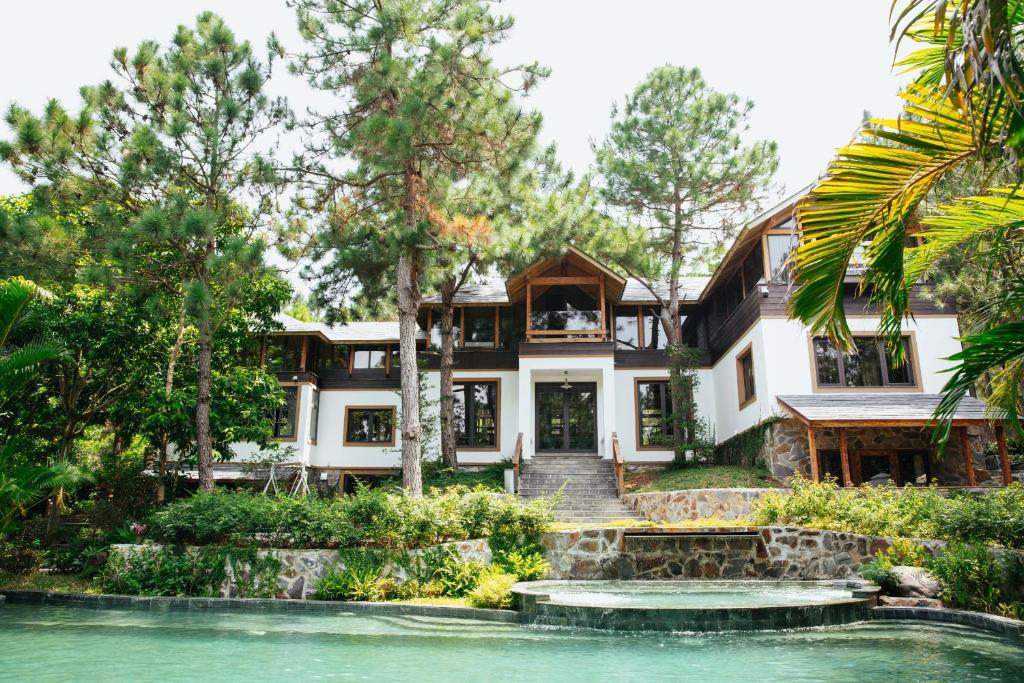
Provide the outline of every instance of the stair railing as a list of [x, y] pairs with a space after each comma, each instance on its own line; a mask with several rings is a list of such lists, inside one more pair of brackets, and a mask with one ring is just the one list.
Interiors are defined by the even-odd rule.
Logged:
[[613, 432], [611, 436], [612, 446], [612, 457], [615, 474], [617, 495], [622, 496], [624, 492], [624, 465], [621, 456], [619, 441], [617, 432]]
[[518, 493], [519, 487], [519, 483], [520, 465], [522, 453], [523, 433], [519, 431], [517, 438], [515, 447], [512, 458], [512, 462], [514, 475], [514, 488]]

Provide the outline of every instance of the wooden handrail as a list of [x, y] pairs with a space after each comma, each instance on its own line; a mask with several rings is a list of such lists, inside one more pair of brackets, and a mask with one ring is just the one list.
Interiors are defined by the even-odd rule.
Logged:
[[512, 458], [514, 477], [514, 487], [517, 492], [518, 490], [518, 485], [520, 468], [520, 464], [522, 452], [523, 433], [519, 431], [517, 438], [515, 447]]
[[616, 488], [618, 496], [622, 496], [624, 492], [624, 465], [621, 458], [620, 447], [617, 432], [613, 432], [611, 436], [612, 442], [612, 456], [616, 480]]

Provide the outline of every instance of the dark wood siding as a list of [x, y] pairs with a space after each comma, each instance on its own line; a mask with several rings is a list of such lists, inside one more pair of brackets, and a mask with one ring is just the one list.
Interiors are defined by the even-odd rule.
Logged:
[[614, 342], [524, 342], [519, 344], [519, 356], [553, 356], [578, 356], [605, 355], [612, 356], [614, 352]]
[[[472, 351], [455, 351], [453, 358], [455, 369], [471, 370], [480, 369], [518, 369], [518, 356], [515, 352], [507, 351], [474, 350]], [[427, 369], [436, 370], [440, 368], [440, 355], [435, 353], [420, 354]]]

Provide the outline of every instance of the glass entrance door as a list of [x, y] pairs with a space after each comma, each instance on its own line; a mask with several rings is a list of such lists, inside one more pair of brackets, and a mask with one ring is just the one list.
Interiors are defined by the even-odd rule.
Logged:
[[556, 383], [538, 383], [536, 387], [536, 440], [538, 452], [597, 452], [596, 392], [596, 383], [574, 383], [567, 389]]

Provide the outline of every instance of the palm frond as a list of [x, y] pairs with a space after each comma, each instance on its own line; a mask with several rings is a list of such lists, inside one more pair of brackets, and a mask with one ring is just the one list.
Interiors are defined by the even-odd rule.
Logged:
[[[854, 254], [863, 248], [866, 264], [860, 285], [875, 301], [885, 303], [887, 319], [899, 321], [904, 312], [907, 286], [903, 271], [903, 246], [910, 215], [939, 179], [978, 152], [972, 120], [943, 97], [942, 90], [912, 84], [903, 94], [905, 119], [870, 121], [855, 141], [841, 149], [829, 166], [826, 176], [795, 207], [802, 241], [794, 260], [794, 274], [799, 287], [790, 302], [790, 313], [810, 327], [815, 334], [827, 334], [841, 346], [850, 349], [851, 340], [843, 306], [843, 283]], [[996, 113], [989, 113], [990, 123], [996, 123]]]
[[19, 277], [15, 277], [0, 282], [0, 346], [4, 345], [9, 335], [21, 320], [27, 307], [35, 297], [52, 298], [50, 292], [30, 281]]
[[46, 344], [31, 344], [22, 347], [4, 356], [0, 356], [0, 405], [30, 383], [36, 376], [43, 365], [58, 356], [57, 350]]

